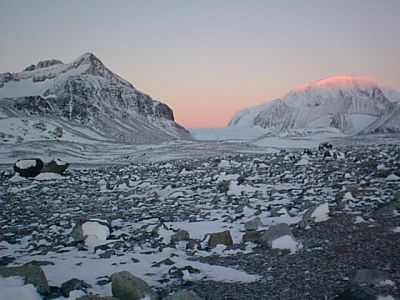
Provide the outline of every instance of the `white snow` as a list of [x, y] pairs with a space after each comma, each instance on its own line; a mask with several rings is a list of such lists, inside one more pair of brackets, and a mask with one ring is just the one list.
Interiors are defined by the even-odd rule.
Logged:
[[7, 277], [7, 278], [0, 276], [0, 300], [8, 300], [12, 299], [19, 300], [42, 300], [42, 298], [37, 292], [36, 288], [31, 284], [24, 285], [24, 281], [22, 277], [16, 276]]
[[396, 181], [400, 180], [400, 177], [394, 174], [391, 174], [385, 178], [387, 179], [385, 180], [390, 181]]
[[9, 181], [14, 182], [19, 182], [29, 180], [26, 178], [21, 176], [17, 173], [15, 173], [15, 175], [9, 179]]
[[36, 160], [21, 160], [16, 162], [16, 166], [21, 169], [27, 169], [31, 167], [35, 167], [36, 165]]
[[272, 241], [272, 248], [275, 249], [287, 249], [291, 251], [291, 253], [295, 253], [298, 250], [302, 248], [302, 245], [296, 241], [295, 241], [293, 237], [289, 235], [285, 235], [283, 236], [278, 238]]
[[[110, 233], [108, 226], [98, 223], [100, 222], [92, 221], [87, 221], [82, 225], [83, 235], [87, 236], [85, 243], [88, 247], [94, 247], [105, 242], [105, 240], [109, 237]], [[102, 221], [105, 222], [107, 221]]]
[[47, 173], [41, 173], [34, 178], [36, 180], [43, 181], [52, 180], [56, 180], [65, 179], [68, 177], [55, 173], [50, 173], [45, 172]]
[[392, 232], [396, 233], [400, 233], [400, 226], [398, 226], [394, 228], [393, 227]]
[[329, 205], [328, 203], [324, 203], [316, 207], [316, 208], [313, 213], [312, 212], [311, 218], [314, 218], [314, 220], [316, 223], [328, 220], [329, 218], [330, 208], [329, 210]]

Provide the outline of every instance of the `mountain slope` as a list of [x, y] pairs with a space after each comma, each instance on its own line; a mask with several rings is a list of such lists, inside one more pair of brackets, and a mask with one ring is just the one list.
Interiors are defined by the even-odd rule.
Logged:
[[[379, 132], [400, 132], [398, 121], [400, 112], [397, 108], [398, 104], [389, 100], [377, 84], [371, 79], [367, 77], [359, 77], [339, 76], [329, 78], [298, 86], [282, 99], [277, 99], [269, 103], [242, 110], [235, 114], [227, 126], [248, 127], [260, 126], [273, 134], [279, 134], [283, 131], [299, 132], [304, 131], [337, 131], [338, 133], [351, 134]], [[395, 95], [394, 91], [391, 95]]]
[[28, 67], [21, 73], [8, 73], [0, 74], [0, 124], [4, 125], [0, 131], [0, 137], [5, 141], [16, 141], [36, 139], [98, 139], [142, 144], [147, 143], [155, 143], [173, 139], [190, 138], [190, 134], [182, 127], [174, 122], [173, 111], [166, 105], [137, 90], [128, 82], [106, 68], [98, 58], [91, 53], [87, 53], [67, 65], [58, 60], [47, 60]]

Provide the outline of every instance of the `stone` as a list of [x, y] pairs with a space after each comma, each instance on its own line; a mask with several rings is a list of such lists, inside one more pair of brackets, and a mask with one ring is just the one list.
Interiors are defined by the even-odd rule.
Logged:
[[41, 171], [44, 165], [42, 160], [38, 158], [33, 158], [31, 159], [20, 159], [15, 162], [14, 167], [14, 171], [20, 175], [22, 177], [34, 177], [38, 175]]
[[92, 286], [82, 280], [77, 279], [76, 277], [65, 282], [61, 285], [61, 294], [65, 297], [69, 297], [70, 292], [74, 290], [79, 290], [86, 291], [87, 288], [91, 288]]
[[52, 160], [48, 163], [44, 165], [43, 170], [42, 168], [41, 173], [52, 173], [63, 174], [70, 164], [61, 160], [57, 159], [56, 160]]
[[288, 235], [292, 237], [293, 237], [292, 231], [291, 230], [288, 224], [284, 223], [280, 223], [280, 224], [270, 226], [268, 229], [261, 234], [258, 240], [259, 243], [264, 246], [272, 247], [272, 242], [277, 239], [283, 236]]
[[24, 265], [26, 266], [12, 267], [0, 267], [0, 275], [5, 277], [16, 276], [20, 276], [24, 278], [25, 284], [33, 284], [36, 288], [39, 294], [44, 295], [49, 294], [50, 290], [47, 279], [44, 272], [40, 267], [32, 265]]
[[361, 269], [355, 271], [351, 278], [351, 282], [355, 284], [368, 284], [366, 285], [376, 284], [384, 280], [389, 279], [389, 278], [388, 274], [382, 271], [374, 269]]
[[259, 217], [255, 217], [255, 218], [245, 223], [244, 227], [246, 231], [255, 231], [259, 229], [257, 228], [264, 226], [264, 225], [261, 221]]
[[334, 300], [373, 300], [376, 298], [375, 297], [360, 287], [353, 287], [348, 289], [347, 289], [342, 292], [333, 299]]
[[174, 243], [181, 241], [188, 241], [190, 238], [189, 233], [185, 230], [179, 230], [179, 231], [171, 236], [171, 242]]
[[163, 299], [164, 300], [201, 300], [204, 299], [200, 297], [196, 292], [188, 290], [181, 290], [183, 291], [179, 291]]
[[78, 298], [75, 299], [77, 300], [118, 300], [120, 299], [110, 296], [101, 296], [89, 294], [88, 295], [82, 296]]
[[243, 242], [257, 242], [259, 240], [260, 236], [260, 232], [254, 231], [246, 231], [242, 238]]
[[332, 144], [331, 144], [328, 142], [323, 142], [322, 144], [321, 142], [318, 148], [320, 150], [327, 150], [327, 149], [329, 150], [333, 148]]
[[210, 236], [207, 247], [210, 249], [216, 248], [215, 247], [219, 244], [229, 246], [233, 245], [233, 241], [229, 230], [226, 230], [226, 231], [214, 233], [211, 233]]
[[115, 273], [111, 276], [112, 288], [112, 295], [122, 300], [139, 300], [147, 296], [149, 300], [157, 299], [158, 298], [156, 294], [146, 282], [127, 271], [123, 271]]

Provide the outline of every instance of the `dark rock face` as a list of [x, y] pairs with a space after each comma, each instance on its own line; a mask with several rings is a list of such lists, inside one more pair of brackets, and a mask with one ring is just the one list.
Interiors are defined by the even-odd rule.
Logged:
[[32, 159], [23, 159], [17, 160], [17, 161], [14, 165], [14, 171], [23, 177], [34, 177], [38, 175], [41, 171], [44, 165], [42, 160], [38, 158], [34, 158]]
[[[12, 81], [26, 80], [31, 77], [33, 84], [40, 82], [48, 82], [48, 88], [42, 94], [19, 97], [12, 97], [12, 101], [3, 101], [0, 106], [9, 116], [20, 116], [41, 117], [53, 119], [60, 119], [64, 121], [86, 126], [119, 141], [139, 140], [132, 132], [146, 133], [152, 136], [153, 140], [167, 140], [178, 137], [190, 138], [190, 134], [182, 127], [175, 123], [172, 109], [165, 104], [154, 100], [149, 96], [137, 90], [129, 83], [107, 69], [99, 59], [91, 53], [87, 53], [69, 64], [64, 64], [58, 60], [47, 60], [28, 67], [24, 71], [31, 71], [32, 74], [20, 73], [11, 74], [11, 73], [0, 74], [0, 88]], [[38, 69], [43, 69], [39, 72], [34, 72]], [[126, 126], [120, 124], [121, 120]]]

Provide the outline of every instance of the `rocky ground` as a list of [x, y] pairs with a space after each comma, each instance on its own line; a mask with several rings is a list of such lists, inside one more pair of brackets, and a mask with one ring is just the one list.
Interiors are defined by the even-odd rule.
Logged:
[[[400, 145], [387, 145], [347, 146], [333, 150], [326, 149], [314, 150], [307, 154], [302, 151], [283, 151], [267, 154], [226, 155], [160, 162], [130, 163], [123, 165], [92, 168], [72, 168], [63, 176], [42, 176], [35, 179], [21, 179], [7, 171], [1, 173], [0, 198], [0, 274], [4, 276], [19, 275], [25, 280], [21, 285], [33, 283], [44, 299], [70, 299], [89, 294], [118, 297], [117, 279], [131, 280], [128, 274], [117, 272], [128, 271], [149, 284], [149, 296], [162, 298], [181, 290], [192, 290], [203, 299], [335, 299], [400, 299]], [[27, 277], [27, 265], [34, 265], [44, 271], [45, 277], [41, 284]]]

